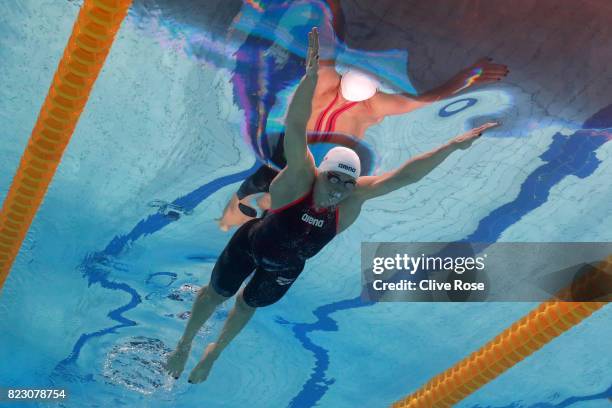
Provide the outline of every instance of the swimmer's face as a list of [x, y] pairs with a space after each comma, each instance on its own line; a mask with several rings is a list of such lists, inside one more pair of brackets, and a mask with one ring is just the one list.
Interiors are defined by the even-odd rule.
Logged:
[[345, 174], [331, 171], [320, 172], [317, 178], [317, 205], [324, 207], [328, 207], [336, 205], [346, 198], [354, 191], [356, 184], [356, 179]]

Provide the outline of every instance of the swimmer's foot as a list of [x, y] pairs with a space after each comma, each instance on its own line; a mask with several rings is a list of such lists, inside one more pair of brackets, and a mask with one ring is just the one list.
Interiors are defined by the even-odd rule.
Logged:
[[228, 231], [230, 227], [241, 225], [253, 218], [246, 215], [240, 210], [239, 206], [240, 202], [236, 194], [234, 194], [231, 199], [229, 203], [225, 207], [223, 215], [219, 221], [219, 228], [223, 231]]
[[204, 355], [199, 363], [195, 366], [191, 372], [189, 377], [188, 382], [194, 384], [200, 383], [206, 380], [209, 374], [213, 364], [219, 355], [216, 351], [216, 343], [210, 343], [206, 348]]
[[179, 344], [175, 350], [169, 354], [167, 359], [164, 365], [164, 367], [169, 374], [176, 379], [180, 376], [183, 370], [190, 353], [191, 344], [184, 344], [179, 342]]

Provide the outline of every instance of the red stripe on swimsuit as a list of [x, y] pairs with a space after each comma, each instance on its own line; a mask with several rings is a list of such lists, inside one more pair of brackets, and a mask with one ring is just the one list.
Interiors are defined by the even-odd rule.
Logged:
[[[340, 115], [355, 106], [359, 102], [351, 102], [338, 108], [332, 112], [329, 116], [327, 121], [327, 125], [325, 128], [325, 132], [334, 132], [335, 130], [336, 122]], [[324, 110], [320, 114], [317, 120], [314, 131], [317, 132], [321, 132], [323, 129], [323, 123], [326, 117], [334, 105], [337, 101], [339, 97], [339, 92], [337, 92], [336, 96]]]
[[314, 131], [318, 132], [321, 131], [322, 125], [322, 123], [325, 117], [329, 111], [336, 102], [339, 97], [339, 93], [337, 93], [335, 97], [326, 108], [322, 111], [317, 120], [316, 125]]
[[332, 132], [336, 129], [335, 128], [336, 121], [341, 114], [355, 106], [358, 102], [352, 102], [339, 108], [335, 111], [330, 116], [326, 130], [326, 132]]

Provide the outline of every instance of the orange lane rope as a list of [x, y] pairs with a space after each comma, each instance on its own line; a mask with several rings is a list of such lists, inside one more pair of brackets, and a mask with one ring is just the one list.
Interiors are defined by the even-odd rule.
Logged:
[[[392, 408], [426, 408], [451, 407], [519, 362], [533, 353], [607, 304], [610, 299], [612, 271], [612, 256], [609, 257], [590, 272], [559, 293], [556, 298], [545, 302], [515, 323], [492, 340], [460, 362], [433, 378], [416, 392], [392, 404]], [[589, 299], [605, 301], [574, 302], [573, 299]]]
[[2, 288], [29, 228], [60, 162], [65, 149], [69, 142], [96, 79], [105, 61], [118, 30], [133, 0], [86, 0], [81, 8], [70, 38], [65, 50], [17, 171], [0, 212], [0, 289]]

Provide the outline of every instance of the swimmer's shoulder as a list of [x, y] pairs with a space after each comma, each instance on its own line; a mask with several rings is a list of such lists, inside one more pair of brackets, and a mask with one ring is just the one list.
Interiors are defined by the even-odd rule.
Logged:
[[272, 201], [272, 208], [280, 208], [296, 200], [309, 192], [314, 182], [315, 175], [314, 164], [312, 164], [312, 168], [308, 168], [298, 172], [285, 168], [276, 176], [270, 185], [269, 190]]

